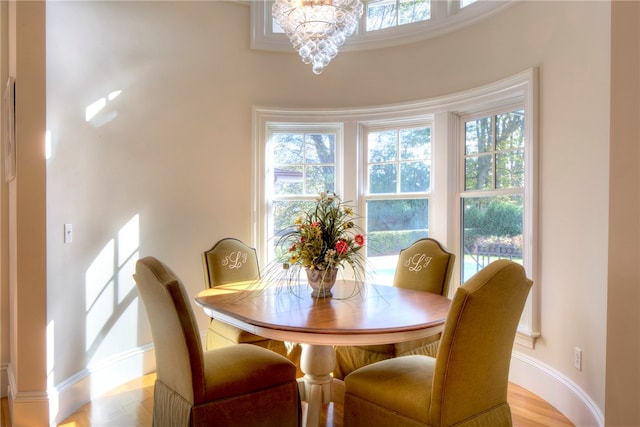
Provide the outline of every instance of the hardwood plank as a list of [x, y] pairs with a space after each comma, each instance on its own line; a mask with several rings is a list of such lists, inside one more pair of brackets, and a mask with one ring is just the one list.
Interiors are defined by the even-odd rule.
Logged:
[[10, 420], [10, 416], [8, 403], [8, 399], [6, 398], [2, 398], [0, 408], [1, 408], [0, 413], [0, 423], [1, 427], [8, 427], [11, 425]]
[[554, 407], [536, 395], [523, 388], [513, 383], [509, 383], [508, 390], [508, 401], [511, 407], [513, 421], [513, 425], [517, 427], [531, 427], [552, 426], [556, 427], [573, 426], [571, 422]]

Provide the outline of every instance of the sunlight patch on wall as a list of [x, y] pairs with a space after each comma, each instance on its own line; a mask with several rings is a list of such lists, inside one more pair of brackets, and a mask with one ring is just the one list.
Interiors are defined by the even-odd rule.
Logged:
[[135, 270], [135, 264], [139, 256], [139, 215], [135, 215], [118, 233], [118, 264], [119, 268], [118, 272], [119, 276], [118, 285], [118, 303], [121, 303], [126, 295], [133, 291], [135, 284], [132, 278]]
[[[139, 304], [136, 302], [125, 307], [124, 311], [119, 314], [110, 328], [109, 333], [104, 336], [89, 361], [88, 368], [91, 373], [90, 396], [94, 397], [101, 396], [133, 378], [140, 378], [144, 373], [144, 353], [137, 346], [137, 326], [139, 319]], [[118, 350], [115, 355], [114, 349]]]
[[87, 271], [85, 277], [85, 308], [87, 313], [86, 318], [86, 349], [89, 350], [101, 331], [107, 320], [113, 312], [114, 291], [114, 274], [115, 244], [114, 240], [110, 240], [96, 258]]
[[[92, 381], [91, 390], [93, 396], [110, 389], [131, 377], [130, 372], [115, 372], [108, 368], [101, 368], [104, 364], [120, 363], [125, 354], [138, 346], [137, 326], [139, 313], [139, 302], [133, 278], [135, 264], [139, 256], [139, 215], [136, 214], [120, 229], [115, 237], [106, 244], [85, 273], [86, 341], [85, 345], [88, 359], [88, 368], [92, 373], [92, 377], [105, 375], [100, 381]], [[139, 376], [142, 372], [142, 364], [134, 367]]]
[[115, 91], [110, 93], [107, 97], [108, 101], [111, 101], [121, 94], [121, 90], [117, 90]]
[[91, 122], [94, 126], [99, 127], [111, 121], [117, 116], [117, 112], [113, 111], [97, 116], [107, 105], [121, 94], [122, 90], [116, 90], [90, 104], [85, 109], [85, 122]]
[[106, 98], [101, 98], [93, 103], [86, 107], [85, 112], [85, 119], [87, 122], [91, 120], [94, 116], [106, 106]]

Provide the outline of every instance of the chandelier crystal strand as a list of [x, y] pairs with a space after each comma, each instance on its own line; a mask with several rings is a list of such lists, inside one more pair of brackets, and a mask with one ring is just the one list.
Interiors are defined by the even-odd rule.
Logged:
[[338, 48], [342, 46], [348, 37], [354, 33], [365, 8], [360, 0], [275, 0], [272, 9], [273, 18], [276, 22], [285, 32], [293, 46], [299, 53], [304, 64], [312, 64], [312, 69], [315, 74], [321, 74], [323, 70], [338, 53]]

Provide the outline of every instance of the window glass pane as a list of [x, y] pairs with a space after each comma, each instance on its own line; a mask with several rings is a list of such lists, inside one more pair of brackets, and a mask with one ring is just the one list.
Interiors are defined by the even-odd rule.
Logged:
[[399, 251], [419, 239], [428, 236], [428, 199], [395, 199], [393, 200], [370, 200], [366, 202], [367, 233], [367, 255], [369, 262], [376, 269], [372, 273], [373, 280], [377, 283], [386, 284], [391, 284], [396, 267]]
[[371, 0], [366, 3], [366, 31], [373, 31], [396, 26], [429, 20], [430, 14], [431, 0]]
[[273, 134], [271, 140], [271, 154], [274, 160], [273, 169], [273, 196], [315, 195], [321, 191], [334, 191], [336, 178], [335, 157], [336, 133], [293, 133], [279, 132]]
[[507, 188], [524, 188], [524, 150], [515, 150], [517, 151], [512, 151], [496, 154], [496, 188], [506, 189]]
[[411, 23], [428, 20], [430, 17], [430, 0], [400, 0], [399, 4], [398, 25], [408, 24]]
[[401, 163], [401, 187], [400, 191], [403, 193], [410, 192], [425, 192], [430, 190], [430, 166], [428, 162], [410, 162], [410, 163]]
[[462, 241], [464, 256], [461, 275], [462, 282], [466, 281], [474, 274], [496, 259], [501, 258], [507, 258], [522, 264], [522, 235], [523, 213], [523, 198], [520, 194], [516, 196], [477, 197], [462, 199], [463, 226]]
[[272, 134], [272, 148], [274, 163], [279, 164], [300, 164], [303, 160], [303, 146], [304, 134], [277, 133]]
[[277, 23], [274, 18], [271, 19], [272, 25], [272, 33], [280, 34], [284, 34], [285, 32]]
[[314, 163], [331, 164], [335, 163], [335, 135], [331, 134], [307, 134], [305, 138], [306, 145], [305, 150], [306, 163]]
[[305, 169], [305, 194], [310, 195], [316, 195], [320, 192], [324, 191], [331, 192], [335, 191], [335, 166], [307, 166]]
[[272, 215], [273, 221], [269, 236], [273, 236], [275, 237], [269, 240], [270, 253], [273, 253], [277, 239], [287, 227], [289, 227], [293, 224], [295, 219], [300, 216], [302, 211], [308, 209], [313, 205], [314, 201], [289, 201], [275, 200], [272, 204]]
[[392, 200], [369, 200], [366, 205], [367, 227], [367, 233], [369, 237], [369, 250], [374, 255], [379, 255], [396, 253], [401, 249], [419, 238], [427, 236], [428, 226], [428, 199], [394, 199]]
[[274, 193], [277, 195], [291, 195], [302, 194], [303, 190], [303, 178], [302, 167], [298, 166], [281, 166], [274, 169]]
[[397, 193], [397, 167], [395, 163], [391, 164], [374, 164], [369, 167], [369, 193], [373, 194], [390, 193]]
[[400, 160], [413, 160], [430, 159], [431, 155], [431, 127], [424, 127], [426, 128], [407, 129], [403, 129], [399, 131], [400, 153]]
[[366, 31], [372, 31], [395, 26], [397, 21], [396, 0], [372, 0], [365, 3], [366, 5]]
[[465, 190], [469, 191], [472, 190], [484, 190], [493, 189], [492, 159], [493, 160], [492, 155], [479, 156], [469, 157], [465, 159]]
[[396, 129], [388, 131], [370, 132], [368, 135], [367, 145], [368, 149], [368, 161], [371, 163], [377, 162], [392, 161], [396, 160], [398, 155], [398, 138]]
[[492, 120], [490, 116], [476, 120], [470, 121], [465, 123], [465, 154], [469, 155], [490, 152], [493, 148], [493, 141]]
[[524, 112], [522, 110], [496, 115], [496, 150], [505, 150], [524, 147]]

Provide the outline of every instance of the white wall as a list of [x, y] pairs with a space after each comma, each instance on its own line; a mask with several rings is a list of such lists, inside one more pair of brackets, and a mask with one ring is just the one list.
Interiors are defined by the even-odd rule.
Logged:
[[[606, 2], [533, 2], [520, 2], [475, 25], [441, 37], [399, 48], [341, 53], [318, 77], [292, 53], [272, 53], [249, 50], [249, 8], [241, 4], [215, 2], [48, 2], [47, 6], [47, 125], [52, 135], [52, 152], [47, 168], [48, 286], [48, 318], [54, 325], [55, 385], [70, 388], [94, 366], [104, 365], [151, 341], [145, 313], [139, 306], [126, 262], [118, 262], [117, 255], [155, 255], [169, 264], [183, 280], [192, 296], [204, 287], [200, 253], [221, 237], [234, 236], [249, 242], [251, 214], [251, 107], [359, 107], [426, 99], [483, 85], [535, 66], [540, 70], [540, 298], [542, 335], [534, 350], [519, 349], [524, 354], [547, 365], [577, 385], [603, 410], [605, 383], [607, 256], [607, 242], [608, 201], [610, 5]], [[85, 107], [116, 90], [122, 90], [91, 122], [85, 122]], [[573, 366], [573, 346], [583, 349], [583, 368], [580, 373]], [[63, 223], [73, 223], [73, 243], [63, 243]], [[139, 231], [120, 232], [132, 218], [138, 218]], [[87, 386], [96, 392], [110, 385], [106, 375], [103, 381]], [[136, 368], [141, 374], [151, 367], [144, 357]], [[203, 330], [206, 318], [196, 308]], [[126, 244], [123, 234], [136, 237]], [[112, 380], [121, 380], [114, 371]]]

